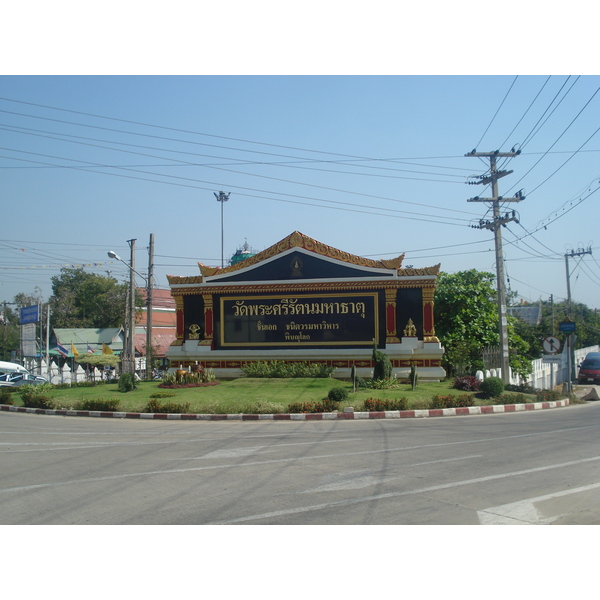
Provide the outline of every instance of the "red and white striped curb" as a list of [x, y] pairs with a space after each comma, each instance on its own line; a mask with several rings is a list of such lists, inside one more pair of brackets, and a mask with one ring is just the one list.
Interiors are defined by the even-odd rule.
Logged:
[[202, 414], [148, 413], [68, 410], [64, 409], [43, 409], [0, 405], [2, 411], [48, 415], [129, 419], [189, 420], [218, 421], [227, 420], [242, 421], [277, 420], [286, 421], [341, 420], [419, 418], [507, 413], [539, 410], [564, 407], [569, 406], [569, 398], [557, 401], [522, 404], [493, 405], [439, 409], [391, 411], [313, 413], [253, 414]]

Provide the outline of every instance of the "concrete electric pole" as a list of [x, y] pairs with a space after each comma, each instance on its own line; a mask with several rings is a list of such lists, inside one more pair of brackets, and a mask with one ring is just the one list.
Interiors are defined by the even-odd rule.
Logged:
[[154, 256], [154, 234], [151, 232], [149, 243], [149, 260], [147, 286], [147, 304], [146, 327], [146, 380], [152, 380], [152, 367], [153, 351], [152, 340], [153, 318], [152, 308], [153, 304], [153, 278]]
[[498, 195], [498, 179], [514, 172], [498, 170], [496, 160], [500, 157], [512, 158], [519, 155], [521, 151], [512, 151], [504, 154], [498, 151], [490, 152], [478, 152], [474, 150], [464, 156], [471, 157], [481, 157], [488, 158], [490, 162], [489, 175], [478, 176], [478, 182], [471, 182], [475, 184], [492, 185], [492, 198], [481, 198], [477, 196], [468, 200], [470, 202], [479, 202], [490, 203], [493, 211], [493, 219], [488, 221], [480, 220], [479, 225], [474, 227], [480, 229], [488, 229], [494, 232], [497, 282], [499, 329], [499, 336], [501, 355], [501, 371], [503, 382], [510, 383], [510, 377], [508, 337], [504, 265], [502, 247], [501, 227], [512, 221], [518, 222], [515, 211], [511, 213], [500, 214], [500, 203], [511, 202], [519, 202], [525, 198], [520, 191], [513, 197], [507, 198]]
[[573, 258], [577, 256], [582, 256], [586, 254], [592, 254], [591, 246], [586, 250], [580, 248], [575, 251], [573, 250], [569, 253], [565, 254], [566, 277], [567, 281], [567, 292], [568, 308], [569, 318], [571, 315], [571, 294], [570, 281], [569, 258]]

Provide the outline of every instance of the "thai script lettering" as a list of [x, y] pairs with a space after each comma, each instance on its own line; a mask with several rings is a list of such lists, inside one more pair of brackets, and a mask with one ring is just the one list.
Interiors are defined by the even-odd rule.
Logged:
[[302, 315], [327, 315], [346, 314], [357, 315], [364, 319], [366, 316], [366, 305], [364, 301], [332, 302], [318, 302], [302, 301], [292, 298], [281, 298], [278, 303], [268, 304], [246, 304], [246, 300], [236, 300], [233, 309], [233, 316], [274, 316], [287, 315], [291, 316]]

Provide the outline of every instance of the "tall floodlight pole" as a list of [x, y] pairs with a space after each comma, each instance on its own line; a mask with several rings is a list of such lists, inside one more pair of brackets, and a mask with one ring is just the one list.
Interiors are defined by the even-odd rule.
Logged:
[[216, 196], [217, 201], [221, 203], [221, 267], [224, 267], [224, 224], [223, 226], [224, 220], [224, 211], [223, 207], [225, 202], [229, 200], [230, 193], [227, 194], [221, 190], [218, 194], [214, 192], [215, 198]]

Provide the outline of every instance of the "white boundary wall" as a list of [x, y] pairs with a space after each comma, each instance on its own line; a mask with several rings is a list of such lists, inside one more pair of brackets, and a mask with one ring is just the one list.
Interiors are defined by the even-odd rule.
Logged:
[[[558, 364], [544, 363], [541, 358], [532, 362], [533, 372], [526, 380], [528, 384], [535, 388], [544, 389], [550, 389], [554, 386], [562, 384], [568, 380], [568, 374], [567, 355], [564, 351], [560, 356], [562, 361]], [[600, 346], [596, 345], [574, 351], [575, 372], [585, 357], [590, 352], [600, 352]], [[501, 376], [501, 370], [492, 370], [484, 372], [478, 370], [477, 377], [481, 380], [490, 376]], [[511, 373], [510, 383], [516, 385], [524, 383], [524, 379]]]

